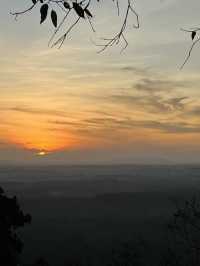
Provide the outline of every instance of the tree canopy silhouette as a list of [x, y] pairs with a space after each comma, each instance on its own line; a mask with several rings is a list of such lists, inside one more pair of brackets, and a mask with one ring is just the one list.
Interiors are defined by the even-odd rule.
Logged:
[[188, 266], [186, 265], [195, 266], [200, 265], [200, 202], [199, 198], [194, 197], [190, 200], [187, 200], [181, 207], [177, 207], [176, 213], [174, 213], [172, 222], [168, 226], [170, 232], [170, 236], [166, 256], [164, 257], [164, 261], [163, 265], [166, 266]]
[[19, 261], [19, 256], [22, 251], [23, 246], [23, 242], [19, 237], [17, 231], [19, 228], [23, 227], [31, 222], [31, 216], [28, 214], [24, 214], [20, 207], [16, 197], [10, 197], [6, 196], [2, 188], [0, 186], [0, 265], [5, 266], [17, 266]]

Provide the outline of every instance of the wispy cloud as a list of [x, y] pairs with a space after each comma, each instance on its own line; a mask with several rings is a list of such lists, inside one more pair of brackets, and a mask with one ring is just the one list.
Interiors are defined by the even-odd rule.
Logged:
[[[156, 130], [165, 133], [200, 133], [200, 125], [187, 122], [176, 122], [166, 121], [144, 120], [138, 120], [130, 118], [112, 118], [95, 117], [75, 122], [76, 123], [70, 123], [67, 121], [51, 121], [49, 123], [59, 127], [55, 129], [53, 126], [53, 130], [63, 130], [63, 128], [70, 126], [74, 127], [74, 130], [81, 132], [87, 132], [88, 135], [95, 135], [94, 132], [99, 132], [104, 133], [109, 130], [116, 133], [120, 131], [126, 130], [143, 129], [147, 129]], [[63, 126], [60, 129], [59, 126]]]
[[64, 117], [66, 116], [66, 112], [62, 111], [52, 110], [49, 109], [35, 108], [27, 106], [15, 106], [17, 107], [12, 107], [8, 109], [8, 110], [16, 112], [31, 114], [40, 115], [57, 116]]
[[110, 96], [111, 101], [113, 101], [117, 104], [124, 104], [130, 107], [134, 108], [138, 108], [144, 110], [149, 111], [153, 113], [160, 112], [169, 113], [182, 110], [184, 109], [185, 105], [184, 101], [188, 99], [188, 97], [176, 97], [168, 98], [158, 95], [147, 95], [145, 94], [136, 96], [129, 94], [123, 95], [125, 94], [116, 94]]
[[190, 123], [180, 122], [170, 122], [168, 121], [160, 122], [152, 120], [135, 120], [127, 118], [128, 119], [117, 119], [111, 118], [107, 119], [99, 118], [93, 118], [85, 121], [86, 123], [93, 124], [99, 127], [100, 128], [105, 127], [109, 127], [117, 129], [121, 129], [125, 128], [125, 129], [129, 128], [130, 129], [139, 128], [154, 129], [169, 133], [200, 133], [200, 125], [194, 125]]
[[138, 81], [135, 85], [134, 83], [134, 88], [138, 90], [138, 91], [142, 91], [147, 93], [154, 94], [159, 92], [163, 92], [165, 93], [170, 92], [175, 89], [179, 88], [183, 88], [186, 86], [185, 82], [176, 81], [172, 79], [162, 79], [151, 77], [153, 78], [144, 78], [144, 77]]
[[120, 68], [120, 71], [129, 73], [130, 74], [138, 76], [142, 76], [143, 77], [149, 75], [151, 72], [149, 67], [139, 67], [128, 65], [126, 66], [124, 66]]
[[200, 115], [200, 106], [195, 106], [185, 114], [187, 115], [195, 117], [199, 117]]

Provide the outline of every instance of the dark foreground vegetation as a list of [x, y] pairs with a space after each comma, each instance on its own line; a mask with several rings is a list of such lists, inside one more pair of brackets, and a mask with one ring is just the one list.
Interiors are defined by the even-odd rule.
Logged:
[[[110, 246], [106, 247], [102, 236], [102, 241], [98, 244], [105, 249], [107, 248], [107, 253], [101, 261], [99, 254], [92, 248], [83, 243], [80, 249], [81, 237], [77, 238], [73, 244], [74, 239], [69, 237], [69, 243], [63, 243], [66, 247], [66, 252], [64, 261], [58, 257], [56, 262], [52, 263], [51, 258], [45, 256], [41, 256], [39, 247], [38, 249], [38, 257], [34, 258], [30, 258], [30, 262], [25, 262], [23, 258], [23, 248], [29, 245], [29, 240], [27, 237], [23, 243], [22, 239], [22, 231], [26, 230], [31, 222], [31, 215], [24, 213], [16, 197], [9, 197], [1, 187], [0, 191], [0, 231], [1, 235], [0, 242], [0, 265], [9, 266], [18, 266], [16, 265], [28, 266], [69, 265], [74, 266], [91, 265], [129, 266], [127, 265], [162, 266], [195, 266], [200, 265], [200, 209], [199, 200], [196, 196], [177, 205], [175, 211], [171, 216], [170, 222], [164, 227], [162, 233], [160, 228], [155, 228], [152, 223], [149, 227], [152, 232], [143, 230], [142, 234], [138, 234], [133, 236], [130, 231], [130, 237], [124, 241], [117, 241], [116, 234], [111, 237], [113, 241]], [[137, 196], [134, 196], [134, 201], [131, 200], [132, 193], [122, 193], [119, 195], [105, 195], [96, 198], [95, 207], [101, 208], [102, 201], [112, 209], [117, 205], [120, 209], [120, 204], [129, 202], [130, 206], [126, 208], [133, 206], [133, 213], [135, 209], [134, 202]], [[119, 216], [119, 221], [112, 221], [110, 227], [110, 234], [112, 234], [112, 227], [116, 227], [117, 231], [122, 230], [124, 235], [127, 228], [121, 228], [122, 224]], [[56, 241], [50, 241], [51, 249], [59, 253], [59, 246], [56, 245]], [[41, 232], [35, 232], [35, 238], [42, 241]], [[75, 200], [71, 206], [71, 209], [81, 202]], [[82, 233], [87, 230], [84, 226], [84, 221], [82, 221]], [[100, 233], [97, 227], [93, 229], [96, 234]], [[69, 245], [74, 245], [76, 250], [70, 249]], [[52, 213], [50, 217], [54, 217], [57, 213]], [[55, 210], [51, 201], [52, 212]], [[86, 210], [94, 211], [92, 207]], [[70, 211], [67, 216], [70, 220]], [[163, 239], [160, 242], [155, 239]], [[101, 224], [105, 221], [102, 218]], [[140, 204], [139, 208], [144, 208]], [[106, 218], [106, 208], [104, 214]], [[99, 235], [96, 239], [100, 240]], [[55, 232], [58, 229], [54, 227]], [[126, 220], [129, 220], [127, 215]], [[130, 217], [130, 223], [132, 218]]]

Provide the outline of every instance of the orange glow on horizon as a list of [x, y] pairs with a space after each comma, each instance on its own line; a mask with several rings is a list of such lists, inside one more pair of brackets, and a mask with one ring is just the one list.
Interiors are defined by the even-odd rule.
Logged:
[[12, 143], [24, 149], [36, 151], [36, 154], [40, 156], [48, 155], [50, 153], [64, 150], [71, 149], [78, 145], [78, 142], [73, 135], [67, 132], [56, 132], [58, 131], [52, 132], [44, 129], [38, 130], [40, 129], [32, 129], [34, 128], [26, 130], [23, 129], [10, 132], [8, 139], [10, 143]]
[[[107, 124], [103, 124], [96, 127], [86, 123], [85, 127], [72, 124], [63, 123], [48, 123], [52, 120], [48, 116], [44, 115], [42, 116], [11, 112], [4, 116], [4, 121], [9, 116], [11, 123], [5, 124], [2, 128], [0, 124], [1, 140], [9, 145], [32, 152], [36, 156], [44, 157], [56, 152], [84, 149], [95, 149], [99, 150], [108, 149], [119, 150], [128, 149], [134, 147], [135, 152], [148, 149], [153, 150], [156, 146], [159, 150], [164, 149], [167, 151], [174, 149], [199, 149], [198, 143], [200, 139], [200, 135], [195, 133], [190, 133], [185, 134], [177, 132], [171, 133], [165, 132], [157, 128], [150, 128], [134, 127], [111, 130], [107, 127]], [[85, 120], [88, 117], [84, 117]]]
[[38, 156], [46, 156], [52, 153], [67, 150], [71, 150], [84, 147], [91, 148], [100, 148], [104, 147], [115, 148], [113, 147], [121, 148], [134, 145], [134, 149], [146, 149], [146, 147], [164, 147], [168, 149], [172, 149], [175, 147], [182, 150], [183, 142], [186, 148], [196, 148], [199, 146], [195, 143], [199, 143], [199, 134], [169, 134], [161, 132], [157, 130], [149, 129], [134, 129], [134, 134], [132, 130], [128, 131], [124, 131], [119, 135], [117, 139], [107, 138], [103, 138], [103, 137], [98, 140], [90, 136], [90, 135], [84, 138], [69, 131], [61, 131], [57, 130], [53, 131], [42, 128], [30, 128], [20, 128], [16, 127], [14, 131], [13, 128], [7, 129], [4, 133], [4, 140], [8, 143], [18, 146], [20, 148], [31, 151]]

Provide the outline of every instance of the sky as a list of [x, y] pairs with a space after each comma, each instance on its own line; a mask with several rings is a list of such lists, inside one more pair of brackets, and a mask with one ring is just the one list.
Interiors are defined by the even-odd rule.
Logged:
[[[102, 44], [102, 37], [110, 38], [119, 29], [120, 24], [113, 1], [104, 1], [92, 4], [91, 11], [94, 15], [93, 22], [97, 33], [92, 32], [87, 21], [82, 19], [80, 24], [68, 37], [61, 49], [48, 47], [48, 41], [53, 32], [53, 27], [49, 19], [41, 26], [39, 22], [40, 18], [38, 7], [30, 13], [18, 17], [17, 22], [9, 12], [21, 10], [31, 5], [31, 1], [22, 1], [10, 0], [5, 1], [0, 11], [0, 164], [48, 164], [139, 163], [156, 163], [160, 164], [171, 163], [200, 163], [200, 157], [200, 62], [199, 57], [200, 47], [195, 48], [189, 61], [183, 70], [179, 69], [191, 44], [190, 36], [179, 29], [197, 26], [200, 7], [200, 2], [196, 0], [191, 1], [183, 0], [134, 0], [135, 6], [140, 18], [140, 30], [133, 29], [134, 16], [130, 16], [126, 33], [126, 37], [129, 43], [127, 48], [122, 54], [120, 44], [99, 54], [97, 44]], [[121, 0], [122, 16], [126, 2]], [[58, 17], [60, 22], [62, 17], [59, 12]]]

